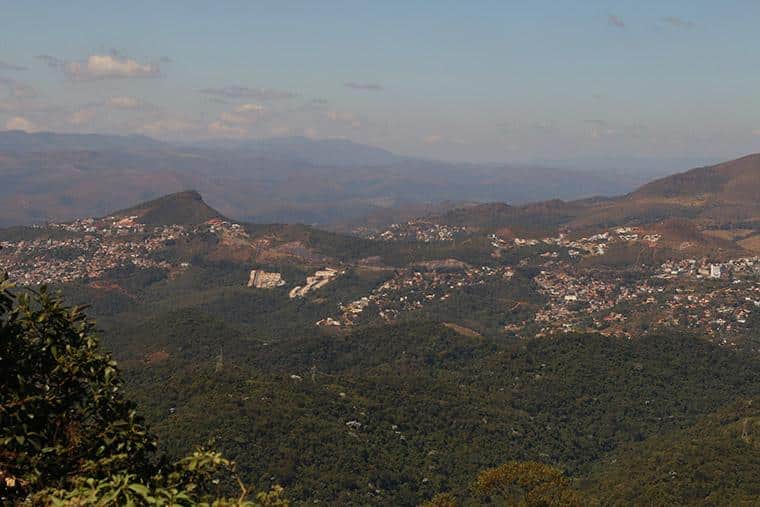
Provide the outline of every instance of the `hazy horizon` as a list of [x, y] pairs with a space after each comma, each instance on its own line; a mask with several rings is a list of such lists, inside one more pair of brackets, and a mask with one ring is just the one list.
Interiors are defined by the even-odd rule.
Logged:
[[[122, 137], [127, 138], [137, 136], [183, 148], [210, 148], [234, 151], [234, 147], [243, 147], [251, 143], [283, 142], [303, 140], [313, 142], [345, 141], [359, 147], [382, 150], [400, 160], [419, 161], [489, 167], [533, 167], [549, 169], [616, 174], [628, 174], [640, 172], [642, 177], [647, 178], [659, 177], [703, 166], [712, 165], [750, 155], [750, 153], [738, 153], [721, 158], [717, 157], [703, 156], [663, 158], [653, 158], [641, 156], [595, 156], [560, 159], [543, 158], [503, 160], [446, 160], [438, 158], [399, 152], [376, 145], [353, 141], [344, 137], [311, 138], [304, 136], [273, 136], [241, 138], [214, 138], [187, 140], [179, 140], [165, 139], [140, 133], [68, 132], [45, 130], [25, 131], [21, 129], [4, 130], [0, 129], [0, 134], [8, 134], [16, 132], [27, 134], [40, 134], [84, 136], [95, 135]], [[377, 165], [368, 162], [367, 166]]]
[[[41, 1], [3, 6], [5, 44], [0, 53], [0, 127], [30, 131], [83, 132], [144, 135], [174, 141], [302, 136], [318, 139], [343, 138], [410, 156], [451, 161], [490, 162], [562, 161], [624, 159], [717, 161], [760, 150], [760, 105], [754, 94], [760, 71], [749, 65], [757, 45], [752, 36], [760, 5], [743, 2], [640, 2], [628, 5], [612, 2], [534, 2], [529, 5], [499, 2], [425, 4], [352, 2], [224, 2], [212, 5], [201, 2], [134, 3], [121, 11], [93, 1], [72, 5]], [[72, 35], [70, 26], [82, 28]]]

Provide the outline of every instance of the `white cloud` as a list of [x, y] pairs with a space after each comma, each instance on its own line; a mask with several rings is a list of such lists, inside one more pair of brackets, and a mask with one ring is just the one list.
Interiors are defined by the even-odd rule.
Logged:
[[94, 108], [85, 108], [77, 111], [71, 114], [68, 119], [68, 123], [79, 126], [87, 124], [95, 117], [97, 112]]
[[617, 133], [616, 129], [612, 128], [607, 121], [603, 120], [595, 119], [590, 119], [588, 120], [584, 120], [584, 123], [590, 127], [589, 131], [589, 135], [594, 139], [598, 139], [602, 137], [609, 136], [613, 135]]
[[1, 61], [0, 62], [0, 71], [22, 71], [27, 70], [27, 67], [7, 62]]
[[15, 116], [6, 121], [5, 125], [5, 129], [10, 130], [19, 130], [29, 132], [33, 132], [37, 130], [37, 128], [35, 124], [29, 120], [21, 116]]
[[286, 136], [290, 134], [292, 129], [286, 126], [274, 126], [269, 129], [270, 134], [274, 136]]
[[264, 88], [251, 88], [243, 86], [232, 85], [224, 87], [213, 87], [200, 90], [202, 94], [231, 99], [247, 99], [260, 100], [264, 101], [289, 99], [297, 97], [297, 94], [287, 91]]
[[219, 122], [226, 124], [249, 124], [255, 122], [255, 116], [251, 117], [234, 113], [226, 112], [222, 112], [219, 116]]
[[247, 136], [248, 132], [246, 128], [228, 125], [222, 121], [217, 120], [208, 125], [208, 132], [213, 135], [217, 136], [238, 138]]
[[263, 107], [257, 104], [252, 104], [248, 103], [250, 104], [245, 104], [238, 106], [235, 110], [236, 113], [246, 113], [257, 112], [261, 112], [265, 109]]
[[336, 121], [346, 119], [350, 119], [351, 117], [349, 113], [342, 113], [335, 111], [329, 111], [326, 113], [326, 117], [332, 121]]
[[221, 112], [217, 121], [224, 125], [229, 126], [253, 125], [261, 120], [265, 111], [265, 108], [257, 104], [250, 103], [240, 105], [231, 112]]
[[53, 56], [45, 54], [37, 55], [37, 59], [39, 60], [49, 67], [55, 69], [60, 68], [66, 63], [62, 60]]
[[111, 98], [107, 100], [105, 104], [109, 107], [117, 109], [122, 109], [129, 110], [140, 109], [146, 105], [140, 100], [134, 97], [128, 96], [117, 96]]
[[147, 123], [138, 128], [138, 132], [153, 136], [158, 136], [170, 134], [185, 133], [191, 133], [199, 130], [199, 126], [192, 122], [177, 118], [164, 118], [148, 123]]
[[470, 143], [460, 138], [456, 138], [448, 137], [442, 135], [436, 134], [432, 134], [423, 138], [422, 140], [424, 144], [431, 145], [445, 144], [454, 145], [466, 145]]
[[345, 87], [355, 90], [372, 91], [381, 91], [384, 89], [383, 86], [377, 83], [366, 83], [352, 82], [343, 83]]
[[7, 100], [0, 100], [0, 111], [14, 115], [26, 115], [33, 114], [44, 115], [49, 118], [70, 112], [69, 110], [63, 107], [50, 104], [41, 103], [37, 101], [22, 100], [12, 97]]
[[38, 95], [36, 89], [30, 85], [17, 81], [13, 79], [0, 77], [0, 90], [5, 89], [6, 93], [11, 97], [18, 99], [34, 98]]
[[347, 112], [329, 111], [324, 114], [330, 121], [343, 123], [349, 125], [354, 128], [357, 128], [361, 126], [361, 122], [353, 113]]
[[[65, 118], [66, 123], [71, 125], [80, 126], [88, 124], [95, 118], [104, 113], [102, 117], [105, 118], [113, 116], [112, 110], [129, 111], [157, 111], [154, 107], [134, 97], [128, 96], [115, 96], [103, 101], [80, 105], [78, 109], [68, 114]], [[158, 120], [165, 122], [160, 124], [154, 125], [154, 129], [158, 129], [170, 127], [172, 126], [164, 120]]]
[[684, 19], [679, 17], [673, 16], [668, 16], [663, 18], [664, 22], [674, 27], [681, 28], [690, 29], [694, 27], [694, 23], [692, 21]]
[[[64, 61], [57, 61], [57, 65], [61, 66], [66, 76], [70, 79], [77, 81], [111, 79], [156, 77], [160, 75], [160, 68], [158, 64], [152, 63], [141, 63], [133, 59], [114, 54], [109, 55], [91, 55], [86, 60]], [[53, 60], [46, 59], [46, 61], [56, 61]]]
[[255, 115], [238, 114], [234, 113], [224, 112], [219, 115], [219, 121], [227, 124], [240, 125], [251, 124], [256, 123], [257, 119]]

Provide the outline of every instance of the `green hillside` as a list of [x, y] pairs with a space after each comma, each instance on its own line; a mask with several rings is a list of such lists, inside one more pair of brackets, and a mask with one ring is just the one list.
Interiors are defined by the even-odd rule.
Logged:
[[760, 453], [758, 453], [760, 438], [760, 400], [754, 397], [741, 399], [701, 418], [692, 426], [658, 435], [636, 444], [628, 445], [597, 463], [585, 483], [586, 488], [597, 493], [605, 505], [703, 505], [707, 506], [730, 505], [757, 505], [760, 500]]

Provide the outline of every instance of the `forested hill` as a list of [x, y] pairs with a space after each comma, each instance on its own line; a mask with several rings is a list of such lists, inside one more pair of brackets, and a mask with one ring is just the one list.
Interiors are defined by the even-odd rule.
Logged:
[[[749, 447], [754, 445], [752, 414], [737, 416], [744, 436], [733, 438], [738, 426], [723, 420], [745, 401], [760, 397], [760, 291], [760, 262], [749, 249], [757, 229], [725, 230], [702, 218], [657, 220], [640, 216], [624, 225], [574, 226], [590, 208], [614, 206], [605, 198], [567, 204], [558, 200], [524, 206], [494, 205], [466, 206], [357, 235], [329, 233], [307, 225], [240, 223], [208, 206], [198, 192], [185, 191], [97, 217], [0, 231], [0, 263], [20, 285], [32, 288], [46, 284], [61, 290], [71, 304], [84, 304], [97, 320], [104, 347], [115, 355], [125, 376], [125, 393], [136, 400], [167, 459], [185, 456], [199, 446], [224, 452], [251, 491], [270, 491], [280, 485], [293, 503], [321, 502], [336, 505], [417, 505], [443, 493], [465, 506], [530, 494], [512, 486], [534, 472], [568, 498], [638, 504], [665, 497], [668, 504], [757, 499]], [[677, 465], [690, 472], [670, 490], [664, 486], [661, 453], [671, 444], [680, 451]], [[628, 468], [649, 471], [611, 489]], [[726, 466], [691, 466], [710, 454]], [[497, 494], [491, 477], [512, 485]], [[745, 480], [730, 482], [726, 467]]]
[[[284, 484], [291, 498], [343, 504], [414, 505], [440, 491], [466, 492], [477, 470], [511, 460], [533, 460], [554, 464], [579, 481], [609, 453], [627, 445], [674, 431], [687, 431], [701, 416], [721, 408], [728, 400], [760, 392], [758, 362], [687, 336], [656, 336], [632, 342], [591, 335], [581, 335], [514, 345], [480, 337], [467, 337], [434, 323], [364, 329], [348, 336], [250, 342], [239, 331], [213, 320], [201, 321], [188, 315], [188, 330], [168, 322], [166, 329], [140, 325], [111, 340], [134, 342], [156, 334], [174, 335], [198, 354], [194, 357], [180, 351], [184, 361], [156, 353], [147, 359], [148, 365], [128, 369], [130, 384], [166, 447], [176, 454], [185, 451], [188, 440], [210, 442], [238, 461], [243, 471], [263, 489], [274, 483]], [[597, 496], [605, 487], [587, 481], [587, 491]], [[604, 483], [603, 470], [586, 480]], [[751, 482], [739, 493], [753, 496]], [[641, 499], [634, 488], [625, 499]], [[703, 480], [707, 485], [714, 479], [708, 470]], [[751, 474], [751, 461], [740, 468]]]

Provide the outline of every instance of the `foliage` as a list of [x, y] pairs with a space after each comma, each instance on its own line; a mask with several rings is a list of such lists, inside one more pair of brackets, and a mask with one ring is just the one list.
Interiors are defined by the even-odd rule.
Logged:
[[[247, 499], [249, 492], [236, 475], [234, 471], [234, 463], [222, 457], [219, 453], [207, 451], [196, 451], [175, 464], [172, 471], [167, 474], [154, 476], [146, 485], [137, 475], [123, 472], [111, 475], [99, 480], [91, 478], [79, 477], [75, 479], [73, 488], [68, 490], [56, 490], [46, 489], [32, 498], [36, 502], [54, 506], [129, 505], [164, 506], [193, 505], [206, 505], [216, 507], [286, 507], [290, 504], [283, 496], [283, 489], [277, 485], [269, 491], [256, 494], [254, 499]], [[241, 494], [238, 498], [224, 498], [206, 494], [204, 485], [220, 483], [219, 475], [224, 472], [229, 473], [238, 480]]]
[[625, 446], [596, 464], [584, 482], [585, 489], [597, 491], [604, 505], [626, 505], [632, 502], [665, 505], [757, 505], [760, 501], [760, 452], [760, 399], [756, 398], [737, 400], [702, 418], [688, 428], [655, 435], [641, 442]]
[[478, 494], [490, 497], [496, 496], [516, 505], [528, 507], [543, 507], [558, 506], [569, 507], [587, 505], [580, 493], [572, 488], [570, 481], [556, 468], [542, 463], [534, 462], [516, 462], [512, 461], [495, 468], [485, 469], [477, 477], [474, 488]]
[[81, 308], [68, 308], [44, 288], [35, 293], [26, 292], [14, 297], [7, 281], [3, 278], [2, 334], [0, 338], [0, 397], [0, 437], [3, 445], [2, 464], [3, 474], [18, 484], [4, 493], [12, 498], [20, 497], [43, 486], [64, 486], [67, 477], [85, 474], [95, 477], [105, 477], [119, 470], [135, 470], [142, 473], [150, 455], [155, 449], [155, 442], [147, 433], [132, 404], [124, 398], [115, 363], [109, 356], [98, 350], [98, 342], [93, 333], [93, 323], [85, 318]]
[[440, 493], [436, 495], [430, 500], [422, 503], [419, 507], [457, 507], [457, 503], [456, 499], [453, 494], [447, 493]]
[[[393, 326], [367, 315], [357, 326], [323, 329], [314, 322], [337, 313], [339, 305], [367, 294], [393, 272], [345, 266], [348, 272], [305, 298], [288, 299], [288, 286], [260, 291], [243, 286], [253, 264], [203, 258], [203, 244], [178, 251], [177, 259], [192, 259], [192, 268], [159, 280], [151, 274], [111, 273], [113, 285], [104, 289], [72, 284], [66, 289], [77, 301], [92, 302], [108, 346], [125, 370], [125, 390], [136, 399], [171, 459], [179, 459], [200, 444], [219, 450], [238, 464], [234, 471], [256, 491], [282, 484], [296, 502], [316, 501], [332, 505], [415, 505], [441, 491], [465, 492], [478, 471], [512, 460], [543, 463], [561, 468], [574, 483], [592, 470], [587, 489], [594, 492], [596, 482], [613, 491], [596, 467], [603, 463], [614, 477], [626, 479], [624, 462], [648, 470], [658, 470], [645, 448], [643, 465], [624, 451], [638, 443], [693, 429], [695, 422], [735, 397], [760, 395], [760, 367], [754, 355], [712, 345], [695, 336], [659, 330], [633, 340], [587, 334], [525, 340], [504, 334], [504, 324], [531, 319], [534, 307], [542, 301], [531, 278], [542, 268], [533, 262], [516, 269], [514, 278], [463, 287], [449, 297], [403, 315]], [[271, 226], [279, 241], [300, 241], [323, 254], [346, 261], [377, 254], [387, 263], [400, 266], [424, 259], [459, 258], [480, 265], [517, 264], [514, 251], [492, 258], [490, 244], [458, 239], [456, 243], [374, 242], [330, 235], [299, 226]], [[696, 498], [711, 481], [716, 487], [711, 499], [753, 498], [752, 461], [732, 443], [715, 452], [728, 471], [737, 459], [742, 483], [717, 475], [700, 463], [698, 446], [681, 461], [711, 480], [680, 472], [687, 480], [670, 492], [656, 476], [642, 485], [631, 483], [610, 500], [622, 503], [661, 499]], [[58, 489], [119, 492], [136, 477], [154, 496], [173, 485], [167, 476], [174, 468], [153, 458], [151, 477], [131, 471], [98, 478], [82, 475]], [[282, 273], [288, 284], [295, 284], [316, 268], [290, 262], [257, 266]], [[618, 308], [631, 317], [631, 326], [648, 321], [640, 307]], [[234, 490], [233, 471], [225, 472], [217, 485], [223, 493]], [[459, 334], [439, 323], [454, 323], [479, 333]], [[463, 506], [487, 500], [454, 493]], [[539, 247], [528, 255], [523, 249], [518, 256], [542, 259]], [[449, 507], [452, 495], [439, 495], [436, 501]], [[617, 458], [620, 469], [606, 459]]]
[[[172, 455], [181, 455], [193, 444], [206, 442], [239, 463], [241, 476], [261, 490], [277, 482], [287, 487], [289, 497], [297, 501], [320, 501], [332, 504], [415, 505], [441, 491], [464, 491], [478, 470], [511, 460], [538, 461], [559, 466], [572, 477], [581, 477], [589, 466], [622, 445], [675, 429], [687, 428], [701, 416], [740, 394], [760, 393], [760, 368], [754, 360], [689, 336], [662, 335], [630, 340], [591, 335], [575, 335], [510, 344], [501, 340], [463, 336], [435, 323], [423, 322], [358, 329], [351, 334], [294, 336], [273, 342], [235, 341], [224, 330], [224, 368], [219, 372], [213, 359], [219, 348], [210, 348], [207, 357], [186, 356], [180, 350], [163, 363], [135, 366], [127, 371], [129, 386]], [[130, 334], [128, 340], [147, 344], [151, 336]], [[213, 336], [213, 328], [189, 337]], [[353, 420], [362, 424], [357, 430], [345, 425]]]
[[[237, 478], [232, 462], [211, 451], [198, 451], [172, 464], [157, 452], [156, 439], [146, 429], [134, 406], [123, 394], [123, 385], [114, 360], [100, 349], [93, 322], [86, 317], [81, 307], [70, 308], [45, 288], [15, 294], [6, 276], [0, 278], [0, 445], [0, 501], [13, 503], [29, 500], [36, 504], [97, 505], [190, 505], [202, 501], [219, 503], [225, 483]], [[242, 494], [231, 505], [283, 505], [280, 489], [260, 496], [256, 502], [247, 502], [248, 490], [237, 480]]]

